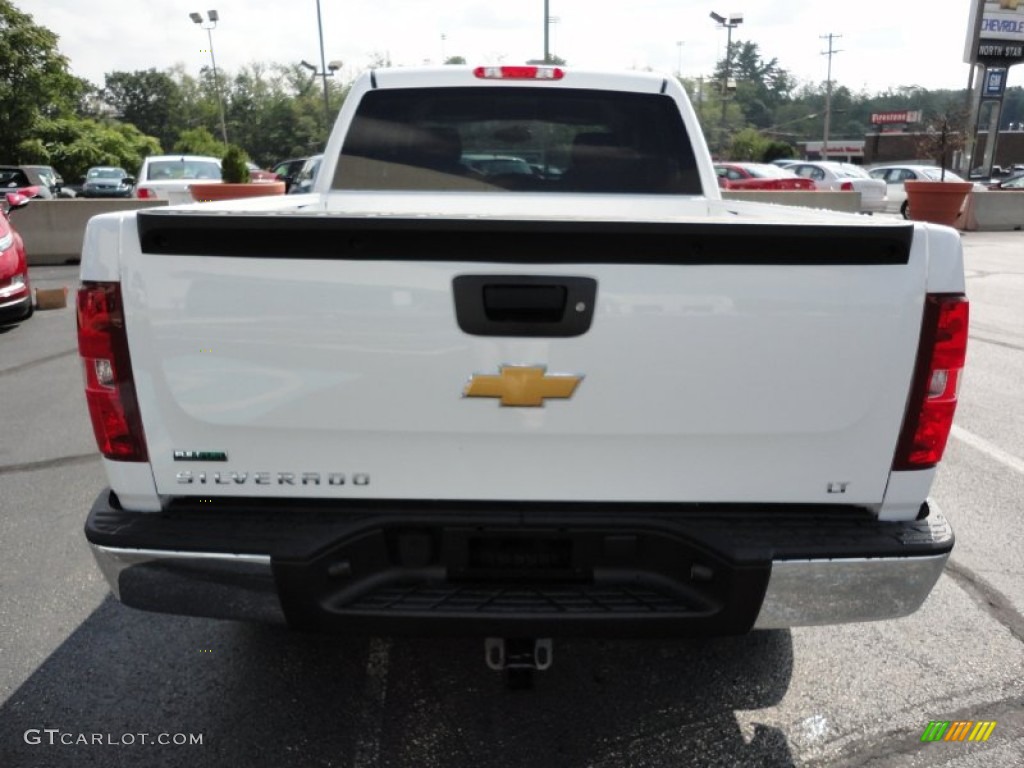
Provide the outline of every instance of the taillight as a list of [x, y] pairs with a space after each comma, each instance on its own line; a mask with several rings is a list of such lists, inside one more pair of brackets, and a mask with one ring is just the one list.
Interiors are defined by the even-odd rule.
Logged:
[[152, 190], [148, 188], [144, 187], [138, 187], [136, 190], [136, 194], [137, 198], [142, 199], [156, 199], [156, 193]]
[[474, 69], [474, 75], [481, 79], [520, 79], [543, 80], [561, 80], [564, 76], [564, 70], [558, 67], [528, 66], [479, 66]]
[[916, 369], [909, 401], [893, 465], [894, 470], [926, 469], [934, 466], [941, 460], [952, 425], [957, 402], [960, 379], [965, 361], [968, 332], [969, 303], [963, 295], [936, 295], [927, 295]]
[[849, 181], [841, 182], [840, 191], [854, 191], [854, 187], [853, 183]]
[[148, 458], [130, 362], [123, 305], [119, 283], [105, 282], [86, 282], [78, 292], [77, 309], [79, 353], [83, 363], [85, 394], [98, 448], [105, 458], [121, 461], [144, 462]]

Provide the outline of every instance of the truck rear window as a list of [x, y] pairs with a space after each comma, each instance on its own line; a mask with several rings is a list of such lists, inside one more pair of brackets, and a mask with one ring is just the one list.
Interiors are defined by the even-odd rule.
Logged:
[[700, 194], [701, 189], [690, 141], [674, 100], [665, 95], [528, 87], [464, 87], [436, 89], [391, 89], [368, 92], [361, 101], [343, 147], [332, 185], [334, 189], [359, 190], [568, 192], [579, 193]]

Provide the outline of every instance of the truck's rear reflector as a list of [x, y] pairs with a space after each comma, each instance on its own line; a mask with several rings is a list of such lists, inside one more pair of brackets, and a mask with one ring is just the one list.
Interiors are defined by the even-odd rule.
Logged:
[[558, 67], [528, 66], [479, 66], [474, 69], [474, 74], [477, 78], [484, 79], [522, 80], [526, 79], [533, 80], [561, 80], [564, 76], [564, 70]]
[[85, 282], [78, 293], [77, 309], [79, 354], [82, 359], [86, 399], [98, 447], [103, 456], [111, 460], [143, 462], [148, 459], [144, 435], [132, 375], [120, 285], [113, 282]]
[[963, 295], [941, 295], [933, 294], [926, 297], [922, 330], [917, 363], [908, 406], [893, 465], [893, 470], [911, 470], [932, 468], [941, 460], [952, 425], [957, 402], [960, 378], [965, 361], [968, 332], [969, 303]]

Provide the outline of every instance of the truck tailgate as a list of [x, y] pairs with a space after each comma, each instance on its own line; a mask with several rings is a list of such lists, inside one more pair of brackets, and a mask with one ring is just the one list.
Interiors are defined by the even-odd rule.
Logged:
[[[877, 504], [883, 499], [915, 361], [925, 287], [926, 253], [909, 226], [708, 222], [513, 221], [249, 214], [137, 213], [140, 246], [127, 236], [121, 266], [127, 330], [141, 414], [157, 489], [162, 496], [811, 503]], [[502, 368], [545, 369], [530, 376], [578, 376], [570, 397], [543, 399], [540, 406], [503, 405], [498, 397], [464, 397], [473, 375], [503, 391]], [[460, 314], [490, 289], [482, 327], [468, 330]], [[577, 282], [597, 288], [592, 300], [572, 293]], [[466, 296], [455, 295], [459, 277], [470, 278]], [[588, 328], [567, 327], [590, 313]]]

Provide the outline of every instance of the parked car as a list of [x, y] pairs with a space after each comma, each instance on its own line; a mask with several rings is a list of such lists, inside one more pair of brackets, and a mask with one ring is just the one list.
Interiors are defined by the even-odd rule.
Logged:
[[52, 166], [44, 165], [28, 165], [23, 167], [36, 175], [40, 182], [33, 182], [44, 184], [50, 191], [53, 198], [72, 198], [76, 197], [76, 191], [65, 186], [64, 179]]
[[273, 182], [281, 180], [277, 173], [273, 171], [269, 171], [262, 169], [255, 163], [248, 161], [247, 165], [250, 175], [250, 182], [258, 183]]
[[307, 158], [289, 190], [290, 194], [298, 194], [311, 192], [314, 183], [323, 158], [323, 154], [318, 154]]
[[772, 160], [770, 164], [781, 167], [788, 167], [801, 162], [801, 160], [794, 158], [777, 158], [779, 159]]
[[286, 193], [291, 189], [296, 177], [305, 163], [307, 158], [292, 158], [279, 162], [273, 166], [272, 171], [279, 179], [284, 181], [286, 185]]
[[1024, 191], [1024, 174], [1020, 174], [1003, 180], [988, 187], [991, 190], [997, 191], [1004, 190], [1011, 190]]
[[109, 197], [131, 197], [134, 180], [123, 168], [108, 166], [97, 166], [89, 168], [85, 176], [81, 195], [90, 198]]
[[714, 165], [720, 188], [725, 189], [750, 190], [769, 190], [782, 191], [805, 190], [812, 191], [817, 188], [812, 180], [798, 176], [787, 169], [771, 164], [737, 162], [739, 163], [719, 163]]
[[[907, 196], [904, 183], [909, 180], [938, 181], [942, 179], [942, 169], [938, 166], [902, 164], [875, 166], [869, 170], [869, 175], [873, 178], [885, 182], [887, 187], [887, 197], [886, 212], [898, 212], [905, 218], [909, 218]], [[965, 179], [947, 169], [944, 180], [952, 182], [961, 182]], [[975, 189], [981, 186], [976, 184]]]
[[21, 192], [25, 195], [25, 190], [32, 189], [32, 194], [26, 196], [44, 199], [51, 199], [55, 197], [55, 192], [50, 187], [49, 179], [40, 174], [35, 166], [0, 165], [0, 192], [6, 193], [13, 192]]
[[865, 213], [883, 212], [887, 209], [887, 186], [885, 182], [877, 179], [872, 179], [864, 169], [853, 164], [831, 161], [822, 161], [812, 162], [802, 161], [787, 168], [799, 176], [811, 179], [819, 190], [842, 191], [855, 191], [861, 194], [860, 212]]
[[0, 206], [0, 324], [7, 324], [24, 320], [31, 316], [33, 312], [32, 296], [25, 250], [22, 238], [14, 229], [9, 218], [10, 212], [25, 205], [37, 191], [32, 187], [26, 187], [18, 192], [7, 192]]
[[221, 181], [221, 161], [216, 157], [192, 155], [159, 155], [145, 158], [138, 174], [135, 196], [140, 199], [168, 199], [172, 204], [193, 202], [189, 189], [192, 182], [199, 180], [207, 183]]

